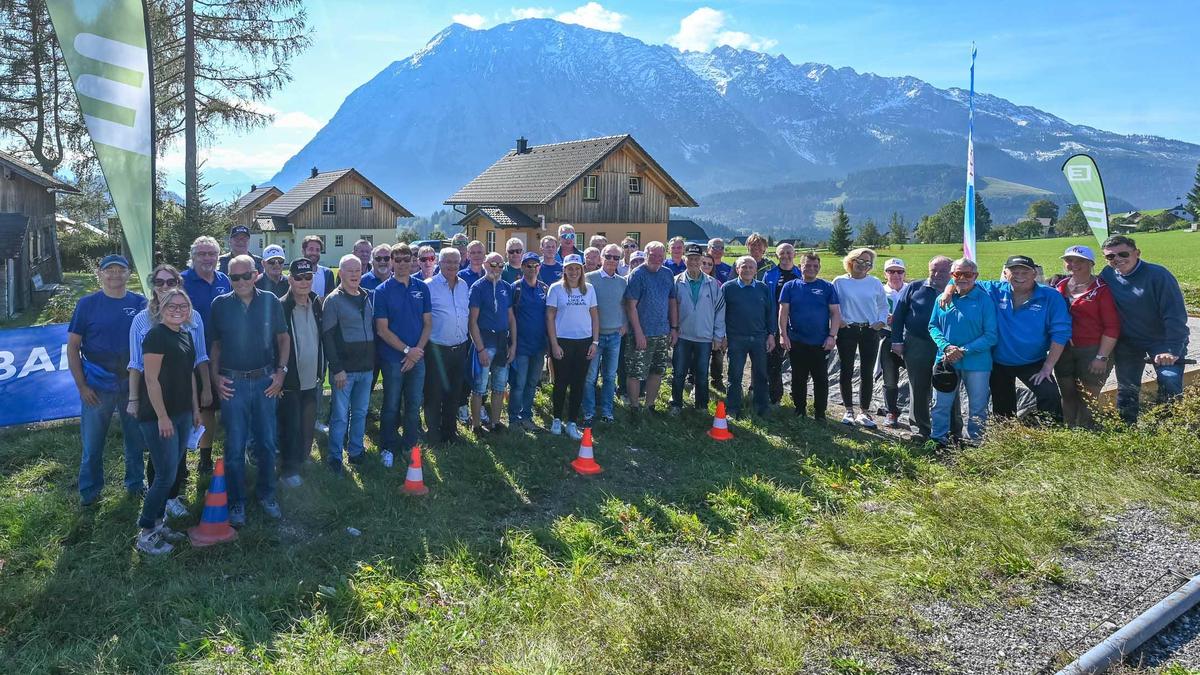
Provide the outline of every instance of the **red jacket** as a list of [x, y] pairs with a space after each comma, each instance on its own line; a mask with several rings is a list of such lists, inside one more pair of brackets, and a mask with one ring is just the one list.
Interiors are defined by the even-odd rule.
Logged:
[[1120, 322], [1115, 303], [1109, 288], [1098, 276], [1086, 292], [1076, 299], [1072, 299], [1068, 290], [1069, 277], [1060, 281], [1057, 288], [1067, 302], [1072, 320], [1072, 334], [1071, 345], [1076, 346], [1097, 346], [1103, 336], [1118, 338], [1120, 334]]

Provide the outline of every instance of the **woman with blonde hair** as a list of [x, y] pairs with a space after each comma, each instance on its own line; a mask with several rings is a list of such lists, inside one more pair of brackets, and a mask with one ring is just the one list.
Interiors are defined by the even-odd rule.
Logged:
[[563, 419], [567, 420], [566, 432], [573, 439], [578, 440], [583, 437], [578, 427], [583, 396], [583, 389], [590, 360], [594, 357], [599, 341], [599, 318], [595, 288], [587, 284], [583, 272], [583, 259], [577, 254], [566, 256], [562, 280], [551, 284], [546, 303], [546, 323], [553, 368], [552, 419], [551, 433], [557, 435], [563, 432]]
[[[839, 299], [841, 314], [841, 326], [837, 332], [836, 343], [840, 363], [839, 374], [840, 394], [846, 410], [842, 419], [843, 424], [852, 425], [856, 423], [874, 429], [876, 425], [869, 410], [874, 390], [874, 369], [880, 342], [880, 331], [887, 325], [888, 305], [883, 283], [869, 274], [875, 263], [876, 255], [870, 248], [855, 248], [842, 259], [846, 274], [836, 277], [833, 283]], [[854, 360], [857, 354], [859, 361], [860, 378], [859, 399], [860, 413], [855, 417], [853, 391]]]

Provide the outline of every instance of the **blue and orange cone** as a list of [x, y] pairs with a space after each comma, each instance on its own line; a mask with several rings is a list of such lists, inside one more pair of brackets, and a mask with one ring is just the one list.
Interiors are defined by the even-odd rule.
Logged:
[[230, 525], [227, 493], [223, 457], [216, 460], [213, 475], [205, 497], [205, 503], [200, 523], [187, 531], [192, 547], [201, 547], [237, 540], [237, 532]]

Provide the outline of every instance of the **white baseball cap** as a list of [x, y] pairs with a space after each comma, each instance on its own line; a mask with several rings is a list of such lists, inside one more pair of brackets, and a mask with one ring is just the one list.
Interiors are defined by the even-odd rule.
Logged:
[[1075, 245], [1067, 248], [1061, 258], [1065, 260], [1072, 257], [1085, 259], [1095, 264], [1095, 257], [1093, 252], [1088, 246], [1080, 245]]
[[268, 260], [275, 258], [286, 259], [285, 251], [280, 245], [268, 245], [263, 252], [263, 260]]
[[883, 268], [885, 271], [897, 268], [902, 270], [906, 270], [906, 266], [903, 260], [899, 258], [891, 258], [886, 261]]

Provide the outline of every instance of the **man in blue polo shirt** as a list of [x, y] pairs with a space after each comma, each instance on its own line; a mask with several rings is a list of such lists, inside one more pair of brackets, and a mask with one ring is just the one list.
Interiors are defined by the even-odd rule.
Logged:
[[561, 279], [563, 274], [563, 265], [556, 258], [558, 247], [557, 239], [553, 236], [547, 235], [540, 240], [541, 262], [539, 273], [539, 280], [549, 286]]
[[828, 355], [836, 346], [836, 336], [841, 320], [840, 307], [837, 292], [831, 283], [819, 278], [820, 258], [816, 253], [808, 252], [802, 258], [800, 278], [794, 278], [784, 283], [779, 293], [778, 323], [782, 348], [788, 351], [792, 370], [792, 395], [796, 415], [803, 417], [807, 411], [807, 381], [812, 378], [814, 396], [813, 419], [822, 423], [826, 417], [829, 386], [828, 367]]
[[70, 371], [80, 395], [82, 405], [80, 419], [82, 451], [79, 479], [80, 504], [87, 507], [98, 500], [103, 486], [103, 449], [114, 409], [120, 412], [123, 435], [125, 464], [125, 488], [131, 494], [141, 494], [143, 490], [143, 462], [137, 417], [126, 410], [130, 398], [128, 366], [130, 329], [134, 318], [147, 304], [146, 297], [126, 290], [130, 272], [128, 261], [121, 255], [108, 255], [101, 260], [98, 270], [100, 290], [81, 298], [77, 304], [68, 327], [67, 357]]
[[504, 391], [507, 387], [508, 366], [515, 358], [517, 327], [512, 307], [512, 287], [500, 278], [504, 264], [503, 256], [495, 252], [487, 254], [483, 267], [486, 276], [472, 284], [469, 295], [468, 329], [480, 371], [474, 376], [470, 402], [472, 431], [478, 436], [485, 431], [480, 420], [480, 410], [484, 395], [491, 389], [490, 414], [491, 426], [486, 431], [503, 432], [505, 428], [500, 419]]
[[[928, 262], [928, 278], [910, 282], [898, 293], [893, 310], [891, 351], [903, 359], [908, 376], [910, 393], [910, 424], [917, 427], [919, 438], [929, 439], [931, 431], [932, 373], [938, 349], [930, 336], [929, 323], [934, 307], [949, 282], [952, 259], [938, 255]], [[958, 399], [950, 416], [952, 436], [962, 436], [962, 419]]]
[[[380, 427], [381, 441], [381, 458], [385, 466], [392, 465], [394, 451], [405, 451], [417, 443], [421, 434], [420, 421], [426, 367], [423, 354], [432, 330], [430, 291], [424, 281], [411, 276], [413, 252], [407, 243], [401, 242], [390, 248], [392, 276], [374, 291], [375, 324], [378, 337], [384, 388]], [[398, 434], [401, 405], [403, 408], [403, 437]]]
[[990, 295], [997, 308], [998, 343], [993, 351], [993, 364], [990, 381], [993, 411], [996, 416], [1014, 416], [1017, 411], [1015, 381], [1019, 380], [1034, 393], [1039, 413], [1054, 422], [1062, 422], [1061, 393], [1053, 375], [1055, 365], [1072, 335], [1071, 317], [1065, 301], [1057, 289], [1036, 283], [1036, 263], [1027, 256], [1018, 255], [1009, 257], [1005, 264], [1007, 280], [978, 282], [979, 286]]
[[391, 254], [391, 246], [387, 244], [380, 244], [373, 249], [370, 256], [370, 271], [362, 275], [360, 282], [360, 287], [367, 290], [373, 291], [392, 276]]
[[514, 428], [518, 423], [526, 430], [535, 432], [538, 428], [532, 417], [532, 407], [535, 393], [541, 376], [547, 345], [546, 308], [548, 286], [537, 278], [542, 258], [536, 253], [531, 251], [524, 254], [521, 261], [521, 278], [513, 282], [513, 312], [515, 316], [517, 330], [516, 349], [512, 370], [512, 387], [509, 400], [509, 422]]
[[482, 242], [475, 240], [467, 245], [462, 267], [457, 275], [466, 282], [469, 288], [486, 275], [484, 263], [487, 252]]
[[[228, 277], [217, 269], [220, 250], [218, 242], [211, 236], [200, 236], [191, 244], [189, 268], [182, 273], [184, 290], [188, 295], [196, 312], [206, 327], [210, 324], [210, 309], [214, 300], [221, 295], [232, 292], [232, 286]], [[213, 469], [212, 450], [212, 441], [216, 428], [216, 412], [220, 406], [220, 399], [215, 391], [210, 393], [210, 405], [201, 405], [201, 421], [206, 430], [199, 441], [199, 453], [198, 470], [201, 475], [211, 474]]]

